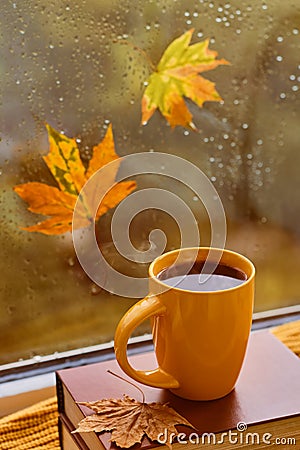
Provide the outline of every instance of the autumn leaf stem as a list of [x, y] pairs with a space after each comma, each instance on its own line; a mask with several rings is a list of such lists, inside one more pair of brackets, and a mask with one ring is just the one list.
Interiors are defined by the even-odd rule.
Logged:
[[137, 389], [142, 395], [142, 402], [144, 405], [145, 401], [145, 395], [141, 388], [137, 386], [137, 385], [130, 381], [115, 373], [108, 369], [107, 372], [114, 376], [131, 385]]

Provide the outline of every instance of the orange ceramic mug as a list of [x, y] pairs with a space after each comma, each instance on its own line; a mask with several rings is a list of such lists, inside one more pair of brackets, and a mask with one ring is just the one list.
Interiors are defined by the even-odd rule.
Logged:
[[[185, 248], [165, 253], [154, 260], [149, 267], [149, 295], [134, 305], [123, 317], [118, 325], [115, 336], [115, 352], [117, 361], [125, 373], [137, 381], [150, 386], [169, 389], [175, 394], [181, 397], [194, 400], [210, 400], [220, 398], [231, 392], [235, 385], [243, 363], [251, 327], [254, 295], [254, 286], [255, 268], [251, 261], [239, 254], [232, 251], [207, 248]], [[154, 348], [159, 368], [149, 371], [136, 370], [130, 364], [127, 357], [127, 342], [134, 329], [147, 318], [152, 318]], [[197, 290], [189, 282], [195, 269], [202, 267], [208, 256], [210, 261], [216, 268], [214, 274], [218, 283], [207, 291], [202, 290], [205, 283]], [[237, 280], [236, 286], [223, 286], [218, 280], [229, 275]], [[179, 285], [174, 277], [179, 274], [182, 280], [188, 281], [188, 285]], [[188, 278], [179, 272], [189, 273]], [[175, 280], [176, 287], [169, 285]]]

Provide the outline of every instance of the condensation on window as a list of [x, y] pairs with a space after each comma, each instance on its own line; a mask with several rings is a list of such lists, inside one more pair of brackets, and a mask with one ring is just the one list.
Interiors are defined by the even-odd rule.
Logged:
[[[0, 363], [61, 351], [111, 340], [118, 320], [135, 300], [111, 295], [91, 281], [77, 261], [70, 232], [60, 236], [48, 236], [24, 231], [22, 227], [31, 225], [44, 218], [27, 211], [26, 205], [13, 190], [14, 185], [35, 181], [55, 186], [55, 182], [42, 158], [49, 151], [45, 122], [68, 136], [76, 138], [84, 164], [88, 164], [93, 146], [102, 140], [109, 124], [113, 126], [116, 149], [120, 156], [141, 152], [164, 152], [182, 157], [195, 164], [208, 176], [220, 195], [226, 212], [228, 227], [227, 247], [242, 252], [253, 260], [257, 268], [256, 311], [299, 303], [298, 274], [300, 263], [299, 149], [300, 11], [296, 1], [287, 0], [282, 8], [282, 1], [220, 1], [198, 0], [131, 1], [127, 0], [19, 1], [3, 0], [1, 15], [1, 72], [0, 211], [1, 278], [0, 291], [0, 320], [3, 345], [0, 352]], [[207, 102], [202, 109], [187, 101], [199, 133], [180, 127], [172, 129], [157, 111], [146, 126], [141, 126], [141, 100], [147, 79], [169, 43], [189, 29], [194, 29], [193, 42], [210, 39], [210, 47], [231, 64], [202, 75], [215, 82], [222, 99], [221, 103]], [[150, 229], [162, 228], [167, 234], [167, 250], [181, 245], [177, 223], [163, 211], [151, 209], [138, 215], [130, 226], [131, 241], [139, 248], [147, 248]], [[206, 211], [192, 192], [169, 180], [140, 177], [138, 187], [165, 186], [180, 193], [195, 213], [204, 245], [209, 244], [210, 230]], [[98, 234], [105, 252], [116, 267], [123, 264], [113, 246], [110, 233], [111, 211], [98, 222]], [[134, 273], [145, 274], [148, 267], [133, 268]], [[138, 331], [148, 331], [147, 324]]]

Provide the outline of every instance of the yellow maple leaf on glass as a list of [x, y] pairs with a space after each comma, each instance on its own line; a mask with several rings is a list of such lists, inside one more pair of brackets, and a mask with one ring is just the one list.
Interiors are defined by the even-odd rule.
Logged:
[[[89, 178], [97, 171], [113, 160], [119, 160], [119, 164], [115, 164], [113, 171], [109, 172], [112, 180], [102, 180], [107, 185], [113, 186], [121, 160], [115, 151], [112, 129], [110, 124], [103, 140], [93, 148], [93, 153], [87, 169], [83, 165], [77, 145], [75, 140], [58, 132], [46, 124], [49, 140], [49, 152], [43, 159], [57, 182], [58, 187], [51, 186], [38, 182], [30, 182], [15, 186], [14, 190], [22, 199], [28, 203], [28, 211], [50, 217], [35, 225], [23, 228], [30, 232], [38, 232], [49, 235], [56, 235], [72, 230], [73, 211], [81, 190]], [[115, 207], [119, 203], [137, 187], [135, 181], [124, 181], [116, 184], [107, 192], [98, 209], [95, 219], [89, 214], [88, 207], [82, 198], [82, 220], [76, 221], [80, 228], [88, 226], [95, 220], [97, 220], [110, 209]]]
[[179, 125], [196, 130], [196, 128], [192, 121], [192, 114], [188, 109], [183, 97], [189, 98], [200, 107], [207, 101], [220, 101], [222, 100], [215, 88], [215, 84], [199, 75], [202, 72], [211, 70], [220, 65], [225, 65], [230, 63], [224, 59], [216, 59], [218, 53], [208, 49], [209, 39], [189, 46], [194, 29], [191, 29], [172, 42], [167, 48], [163, 54], [158, 64], [155, 72], [150, 75], [142, 100], [142, 123], [146, 124], [149, 120], [157, 108], [172, 127]]

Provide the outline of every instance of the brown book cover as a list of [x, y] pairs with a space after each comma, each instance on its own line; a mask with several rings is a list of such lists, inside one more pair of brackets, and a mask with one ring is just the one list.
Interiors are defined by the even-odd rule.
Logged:
[[[238, 423], [243, 423], [248, 426], [273, 421], [273, 425], [268, 424], [267, 431], [275, 434], [274, 430], [279, 433], [282, 428], [283, 419], [292, 418], [290, 429], [292, 437], [300, 427], [300, 359], [268, 331], [258, 331], [251, 334], [244, 364], [235, 390], [224, 398], [212, 401], [191, 401], [182, 399], [166, 390], [153, 388], [136, 383], [143, 391], [147, 402], [158, 402], [167, 403], [194, 425], [199, 435], [206, 433], [218, 433], [228, 430], [236, 429]], [[140, 401], [139, 392], [132, 386], [116, 378], [107, 372], [108, 369], [131, 381], [122, 371], [115, 360], [95, 364], [57, 371], [57, 389], [60, 413], [66, 416], [75, 429], [81, 419], [93, 412], [87, 408], [76, 404], [77, 401], [93, 401], [105, 398], [121, 398], [124, 393]], [[82, 433], [81, 436], [89, 449], [116, 448], [110, 441], [110, 433]], [[145, 370], [155, 368], [155, 358], [153, 352], [131, 357], [131, 362], [138, 369]], [[156, 445], [144, 438], [140, 447], [145, 448]], [[186, 427], [178, 428], [187, 435], [193, 431]]]

